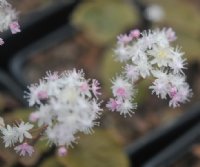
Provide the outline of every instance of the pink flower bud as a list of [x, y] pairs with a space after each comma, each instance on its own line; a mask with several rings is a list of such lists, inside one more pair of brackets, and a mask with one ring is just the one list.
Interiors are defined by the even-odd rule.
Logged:
[[118, 109], [121, 105], [122, 104], [121, 101], [117, 100], [119, 99], [113, 99], [111, 97], [109, 101], [106, 105], [106, 106], [110, 111], [114, 111]]
[[136, 29], [135, 29], [131, 31], [129, 36], [131, 36], [133, 38], [139, 38], [140, 36], [140, 30]]
[[177, 39], [176, 34], [172, 29], [173, 28], [168, 28], [166, 32], [167, 37], [170, 42], [172, 42], [176, 40]]
[[36, 122], [39, 118], [39, 114], [36, 112], [34, 112], [30, 114], [29, 119], [31, 122]]
[[15, 21], [10, 24], [10, 29], [12, 33], [12, 34], [16, 34], [20, 32], [21, 32], [19, 24], [17, 21]]
[[37, 95], [40, 100], [44, 100], [48, 99], [48, 95], [46, 91], [39, 91]]
[[59, 148], [58, 151], [58, 155], [62, 157], [67, 155], [67, 149], [63, 146]]
[[118, 36], [117, 35], [118, 44], [128, 44], [132, 39], [133, 38], [129, 36], [125, 34], [126, 35], [122, 35], [122, 34]]

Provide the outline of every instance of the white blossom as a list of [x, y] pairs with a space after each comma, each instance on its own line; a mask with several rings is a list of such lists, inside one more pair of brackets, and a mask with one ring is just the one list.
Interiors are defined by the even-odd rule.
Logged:
[[32, 136], [29, 131], [29, 130], [33, 128], [33, 125], [27, 122], [28, 123], [24, 123], [22, 120], [22, 122], [18, 124], [13, 126], [13, 127], [9, 125], [7, 125], [7, 126], [0, 129], [3, 136], [2, 137], [5, 144], [5, 147], [10, 147], [14, 145], [14, 144], [18, 142], [20, 143], [24, 141], [24, 137], [25, 138], [31, 139], [32, 137]]
[[126, 98], [130, 98], [132, 96], [133, 92], [132, 90], [133, 90], [131, 83], [127, 80], [122, 77], [118, 76], [117, 78], [112, 81], [113, 85], [112, 87], [113, 95], [116, 97]]
[[[112, 81], [113, 86], [111, 87], [113, 94], [114, 98], [110, 98], [106, 106], [112, 111], [117, 111], [126, 116], [126, 114], [131, 115], [137, 104], [132, 101], [136, 91], [135, 88], [135, 84], [142, 79], [149, 77], [155, 78], [149, 87], [152, 91], [153, 94], [155, 94], [162, 99], [170, 98], [169, 106], [175, 107], [180, 106], [181, 103], [186, 103], [192, 95], [191, 90], [186, 82], [186, 78], [183, 71], [186, 67], [186, 59], [184, 58], [184, 54], [178, 46], [174, 48], [170, 43], [177, 39], [175, 32], [170, 28], [164, 28], [161, 30], [158, 29], [154, 30], [146, 30], [141, 33], [137, 32], [137, 37], [133, 37], [132, 33], [134, 30], [129, 33], [129, 35], [125, 35], [119, 36], [116, 49], [115, 50], [115, 58], [120, 62], [125, 62], [125, 66], [121, 76]], [[126, 61], [131, 60], [133, 61]]]
[[130, 59], [129, 50], [129, 48], [127, 46], [120, 44], [118, 46], [114, 51], [116, 56], [115, 57], [116, 60], [122, 62], [124, 62]]
[[[50, 143], [53, 143], [59, 146], [69, 146], [76, 141], [76, 136], [77, 132], [82, 132], [86, 134], [91, 133], [94, 126], [99, 124], [96, 120], [101, 113], [100, 102], [97, 100], [101, 94], [99, 91], [100, 87], [98, 81], [94, 79], [90, 80], [85, 79], [85, 76], [82, 70], [78, 71], [74, 69], [74, 70], [65, 71], [59, 75], [55, 73], [48, 72], [46, 77], [37, 84], [29, 87], [30, 92], [29, 92], [27, 97], [30, 105], [37, 104], [38, 108], [32, 115], [31, 113], [30, 119], [38, 122], [38, 126], [48, 126], [48, 127], [45, 133]], [[45, 100], [38, 97], [38, 92], [42, 92], [46, 92]]]
[[4, 144], [5, 142], [5, 147], [9, 147], [13, 146], [17, 141], [18, 143], [18, 135], [15, 127], [10, 127], [12, 126], [8, 125], [5, 127], [0, 129], [3, 136], [2, 136]]
[[32, 138], [32, 136], [29, 132], [29, 130], [33, 128], [33, 125], [27, 122], [28, 123], [20, 122], [22, 123], [18, 124], [19, 125], [15, 127], [17, 134], [17, 135], [19, 142], [22, 142], [24, 139], [24, 137], [30, 139]]
[[10, 4], [5, 0], [0, 0], [0, 32], [2, 32], [8, 29], [9, 27], [11, 30], [13, 34], [14, 32], [14, 34], [18, 32], [20, 32], [19, 26], [17, 21], [17, 17], [18, 13], [12, 8], [11, 4]]
[[173, 56], [170, 51], [170, 48], [154, 47], [153, 46], [152, 50], [149, 50], [148, 53], [151, 57], [152, 56], [151, 64], [157, 64], [158, 67], [164, 67], [162, 66], [166, 67], [172, 62], [172, 58]]

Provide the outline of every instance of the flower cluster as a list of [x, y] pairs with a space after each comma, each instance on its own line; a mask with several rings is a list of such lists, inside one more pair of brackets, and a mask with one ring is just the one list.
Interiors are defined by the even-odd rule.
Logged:
[[119, 35], [118, 40], [117, 46], [115, 50], [115, 57], [117, 61], [124, 62], [126, 63], [123, 73], [112, 81], [113, 85], [112, 90], [114, 97], [115, 98], [111, 98], [107, 104], [107, 107], [112, 111], [117, 111], [124, 115], [131, 114], [132, 110], [136, 108], [136, 104], [132, 103], [135, 92], [134, 86], [140, 79], [144, 79], [148, 77], [154, 77], [153, 85], [149, 87], [156, 95], [162, 99], [170, 98], [169, 106], [176, 107], [180, 105], [180, 103], [184, 103], [189, 100], [192, 94], [188, 84], [186, 82], [186, 78], [184, 74], [183, 69], [185, 69], [186, 61], [183, 56], [184, 55], [178, 47], [173, 48], [170, 44], [177, 38], [174, 31], [170, 28], [165, 28], [161, 30], [145, 31], [139, 34], [139, 30], [135, 30], [131, 31], [129, 35]]
[[[17, 34], [15, 33], [21, 32], [20, 27], [17, 21], [17, 15], [18, 15], [16, 11], [12, 8], [11, 4], [10, 4], [5, 0], [0, 0], [0, 32], [2, 32], [10, 28], [10, 29], [12, 33], [13, 34]], [[2, 38], [0, 38], [0, 45], [3, 45], [4, 43], [4, 42]]]
[[[33, 125], [29, 123], [26, 123], [22, 122], [16, 125], [12, 126], [8, 125], [6, 127], [3, 120], [1, 120], [1, 125], [0, 130], [2, 134], [3, 141], [5, 145], [5, 147], [10, 147], [14, 146], [16, 147], [14, 148], [18, 154], [19, 151], [20, 155], [26, 156], [25, 155], [28, 153], [30, 157], [34, 151], [33, 147], [25, 142], [25, 140], [30, 139], [32, 139], [32, 136], [30, 132], [29, 132], [33, 127]], [[15, 145], [17, 142], [19, 145], [16, 146]], [[19, 143], [23, 143], [21, 144], [19, 144]]]
[[26, 96], [28, 100], [30, 107], [34, 105], [38, 106], [38, 110], [34, 112], [30, 115], [30, 120], [33, 122], [37, 122], [39, 127], [46, 126], [45, 136], [47, 137], [49, 142], [55, 144], [59, 147], [58, 153], [62, 155], [68, 152], [64, 149], [66, 148], [76, 141], [76, 136], [75, 136], [77, 132], [82, 132], [86, 134], [91, 133], [94, 125], [98, 125], [98, 121], [97, 123], [96, 120], [99, 116], [101, 112], [100, 103], [98, 99], [100, 86], [98, 81], [94, 79], [92, 80], [86, 80], [83, 71], [78, 71], [74, 69], [74, 70], [65, 71], [59, 75], [57, 72], [52, 73], [48, 72], [46, 77], [45, 77], [37, 84], [32, 85], [29, 87], [29, 91]]

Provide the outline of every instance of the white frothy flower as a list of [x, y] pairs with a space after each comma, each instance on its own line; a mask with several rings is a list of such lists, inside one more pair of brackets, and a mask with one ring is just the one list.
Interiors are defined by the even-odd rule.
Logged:
[[[136, 91], [134, 88], [136, 83], [141, 79], [144, 79], [148, 77], [152, 77], [155, 78], [152, 85], [149, 87], [156, 95], [162, 99], [170, 98], [169, 106], [176, 107], [183, 103], [187, 102], [192, 95], [191, 90], [188, 85], [183, 70], [186, 64], [186, 60], [183, 56], [184, 54], [179, 47], [174, 47], [170, 44], [177, 38], [175, 32], [170, 28], [164, 28], [161, 30], [158, 29], [154, 30], [149, 30], [141, 32], [138, 36], [133, 38], [130, 32], [128, 37], [127, 35], [119, 36], [117, 46], [115, 50], [116, 55], [116, 59], [120, 62], [126, 62], [125, 66], [121, 76], [112, 81], [113, 85], [112, 90], [114, 98], [110, 98], [106, 106], [112, 111], [116, 111], [126, 116], [131, 114], [137, 105], [133, 102], [133, 98]], [[119, 54], [118, 50], [123, 50], [123, 54]]]
[[20, 122], [22, 123], [18, 124], [19, 125], [15, 127], [16, 129], [19, 142], [22, 142], [24, 139], [25, 138], [31, 139], [32, 137], [32, 136], [29, 132], [29, 130], [33, 128], [33, 125], [27, 122], [28, 123]]
[[[38, 108], [34, 115], [30, 117], [33, 121], [37, 121], [39, 126], [48, 126], [46, 132], [46, 136], [51, 144], [53, 143], [59, 146], [69, 146], [76, 141], [76, 135], [78, 132], [82, 132], [86, 134], [91, 133], [94, 126], [99, 124], [96, 121], [101, 113], [100, 102], [98, 102], [99, 95], [102, 95], [99, 91], [100, 88], [98, 80], [87, 80], [82, 70], [78, 71], [74, 69], [73, 70], [66, 71], [61, 74], [48, 72], [46, 77], [37, 84], [29, 87], [30, 92], [27, 97], [30, 105], [37, 104]], [[37, 92], [45, 92], [45, 98], [41, 99]]]
[[0, 0], [0, 32], [2, 32], [10, 28], [12, 32], [12, 33], [16, 34], [14, 33], [20, 32], [19, 26], [17, 21], [17, 17], [18, 13], [12, 8], [11, 4], [10, 4], [5, 0]]
[[5, 127], [0, 129], [3, 136], [2, 136], [4, 144], [5, 142], [5, 147], [9, 147], [13, 146], [17, 141], [18, 143], [18, 135], [15, 127], [10, 127], [12, 126], [8, 125]]
[[5, 147], [10, 147], [14, 145], [15, 143], [19, 142], [19, 143], [23, 142], [24, 138], [28, 138], [28, 139], [32, 138], [32, 136], [29, 132], [29, 130], [33, 128], [33, 125], [27, 122], [27, 123], [22, 122], [18, 124], [13, 126], [13, 127], [9, 125], [5, 126], [0, 129], [3, 136], [2, 137], [5, 144]]

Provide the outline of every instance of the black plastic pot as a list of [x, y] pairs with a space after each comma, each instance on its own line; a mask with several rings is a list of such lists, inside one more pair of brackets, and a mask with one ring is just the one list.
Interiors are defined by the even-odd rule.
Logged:
[[1, 46], [0, 53], [1, 57], [0, 58], [0, 67], [7, 70], [8, 64], [13, 55], [33, 42], [41, 38], [57, 29], [59, 27], [65, 25], [69, 21], [70, 17], [70, 15], [76, 6], [80, 1], [81, 0], [72, 0], [68, 1], [60, 1], [52, 5], [48, 8], [47, 8], [43, 11], [39, 11], [31, 14], [24, 18], [20, 24], [21, 26], [22, 32], [12, 36], [10, 32], [5, 32], [2, 37], [5, 41], [5, 45]]
[[[126, 151], [129, 156], [131, 163], [133, 167], [137, 166], [138, 167], [143, 167], [148, 162], [153, 159], [165, 149], [172, 143], [175, 141], [189, 130], [198, 123], [200, 122], [200, 107], [198, 104], [194, 106], [187, 112], [185, 112], [185, 114], [180, 117], [167, 125], [163, 127], [156, 129], [143, 137], [136, 142], [126, 148]], [[153, 167], [158, 167], [156, 166], [150, 166]]]
[[147, 19], [145, 15], [145, 11], [148, 6], [145, 4], [140, 0], [132, 0], [133, 4], [136, 6], [141, 17], [141, 27], [139, 27], [137, 28], [143, 29], [147, 29], [151, 28], [152, 24], [152, 22]]
[[0, 90], [1, 90], [8, 93], [16, 99], [21, 105], [25, 105], [26, 103], [24, 99], [23, 98], [23, 93], [22, 89], [18, 86], [12, 78], [4, 72], [0, 70]]
[[[8, 35], [4, 38], [7, 39], [6, 44], [1, 50], [0, 54], [7, 56], [2, 58], [2, 60], [0, 59], [1, 64], [0, 65], [1, 66], [6, 69], [8, 66], [9, 71], [14, 78], [20, 84], [23, 89], [27, 86], [26, 76], [22, 76], [23, 67], [27, 60], [35, 53], [39, 52], [60, 42], [67, 38], [71, 35], [73, 35], [76, 30], [71, 26], [70, 26], [68, 22], [70, 18], [70, 15], [75, 7], [82, 1], [80, 0], [71, 0], [69, 2], [64, 0], [62, 4], [59, 0], [59, 2], [56, 6], [52, 6], [44, 11], [37, 13], [32, 14], [25, 19], [22, 24], [22, 32], [14, 36], [15, 37]], [[137, 7], [140, 12], [141, 20], [142, 20], [141, 24], [141, 28], [148, 27], [149, 23], [142, 14], [146, 7], [143, 3], [137, 0], [133, 0], [134, 5]]]
[[177, 139], [165, 149], [160, 152], [154, 157], [149, 161], [144, 164], [143, 167], [168, 167], [172, 166], [173, 163], [180, 159], [191, 150], [191, 148], [197, 141], [199, 144], [200, 130], [200, 121], [199, 123], [194, 126], [194, 127], [187, 131], [184, 135]]
[[76, 35], [76, 31], [73, 26], [68, 25], [64, 25], [57, 29], [57, 30], [37, 41], [36, 41], [29, 46], [24, 48], [20, 52], [15, 55], [14, 56], [10, 62], [9, 67], [10, 70], [12, 75], [22, 88], [22, 89], [26, 89], [26, 86], [31, 83], [29, 82], [24, 74], [24, 65], [28, 62], [31, 57], [35, 56], [35, 54], [45, 51], [47, 49], [59, 44], [60, 43], [67, 39], [70, 39], [75, 33]]
[[[10, 72], [9, 67], [10, 62], [15, 54], [22, 49], [25, 48], [35, 41], [40, 39], [60, 27], [67, 24], [70, 19], [70, 15], [74, 9], [78, 4], [81, 0], [72, 0], [70, 1], [59, 1], [54, 3], [44, 10], [31, 13], [25, 17], [23, 19], [20, 23], [22, 31], [20, 34], [13, 35], [8, 31], [3, 34], [2, 33], [2, 37], [5, 41], [5, 45], [1, 46], [0, 51], [0, 65], [1, 69], [0, 74], [0, 86], [3, 91], [7, 91], [17, 99], [21, 104], [26, 105], [26, 103], [23, 98], [23, 93], [25, 89], [21, 87]], [[19, 80], [21, 81], [21, 77]]]
[[[26, 40], [27, 40], [26, 44], [22, 44], [20, 48], [17, 49], [17, 51], [13, 52], [14, 56], [12, 56], [11, 62], [9, 65], [9, 69], [12, 75], [17, 81], [21, 86], [24, 89], [28, 83], [26, 78], [27, 77], [23, 75], [23, 67], [26, 63], [34, 54], [42, 51], [55, 45], [72, 36], [76, 33], [76, 31], [73, 27], [68, 24], [66, 19], [65, 18], [65, 14], [67, 18], [68, 18], [73, 9], [80, 1], [81, 0], [74, 0], [73, 3], [69, 4], [65, 4], [64, 7], [62, 5], [58, 5], [58, 6], [50, 10], [48, 9], [47, 11], [43, 12], [42, 16], [38, 15], [36, 16], [38, 17], [35, 22], [35, 23], [28, 23], [29, 27], [29, 33], [34, 34], [35, 34], [36, 28], [38, 33], [33, 40], [32, 36], [27, 36]], [[144, 17], [142, 14], [146, 7], [146, 6], [139, 1], [137, 0], [133, 0], [134, 5], [137, 7], [140, 12], [141, 19], [142, 21], [141, 25], [143, 28], [147, 26], [148, 22]], [[22, 33], [21, 35], [20, 33], [21, 38], [24, 38]], [[44, 29], [48, 26], [48, 30]], [[27, 32], [25, 31], [21, 31], [25, 33]], [[13, 43], [15, 42], [17, 41], [13, 41]], [[28, 21], [29, 22], [29, 19], [27, 19]]]

